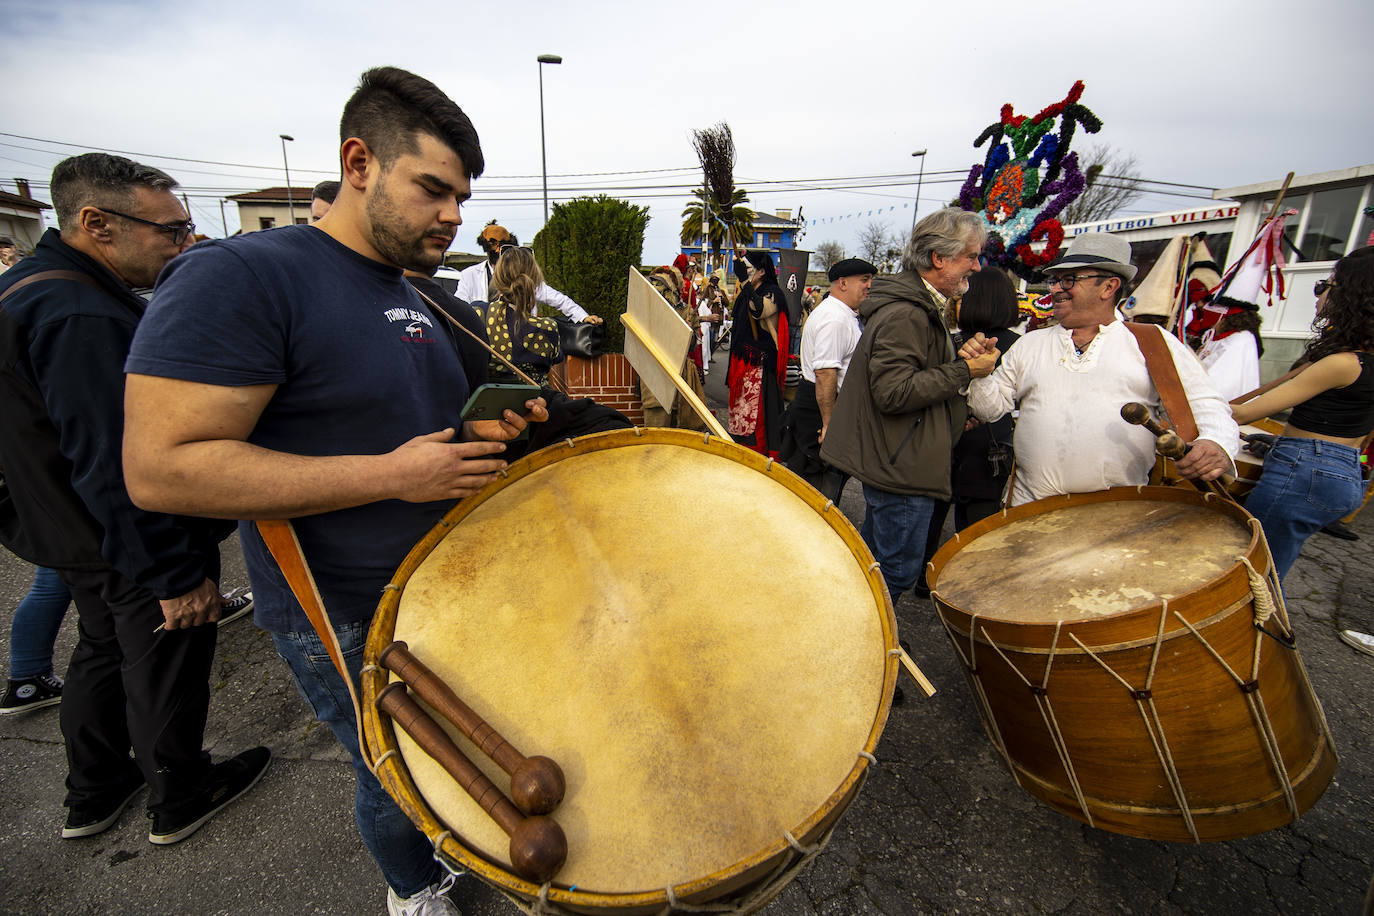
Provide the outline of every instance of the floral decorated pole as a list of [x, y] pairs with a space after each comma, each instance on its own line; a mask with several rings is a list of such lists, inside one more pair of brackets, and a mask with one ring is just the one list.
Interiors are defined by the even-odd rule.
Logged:
[[[1011, 103], [1002, 105], [999, 120], [987, 127], [974, 142], [975, 149], [988, 142], [988, 151], [983, 163], [973, 165], [959, 195], [960, 208], [981, 214], [990, 234], [984, 255], [988, 262], [1008, 269], [1029, 280], [1037, 269], [1057, 259], [1065, 235], [1058, 214], [1085, 190], [1086, 180], [1079, 167], [1077, 154], [1069, 150], [1077, 126], [1092, 134], [1100, 130], [1103, 122], [1079, 102], [1085, 84], [1077, 80], [1064, 99], [1030, 117], [1015, 114]], [[1044, 239], [1045, 249], [1038, 255], [1030, 245]]]

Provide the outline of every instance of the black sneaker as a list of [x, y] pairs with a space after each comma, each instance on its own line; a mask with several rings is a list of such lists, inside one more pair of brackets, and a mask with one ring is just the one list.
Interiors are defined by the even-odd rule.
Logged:
[[221, 627], [249, 613], [253, 607], [253, 593], [244, 589], [236, 589], [228, 594], [221, 597], [221, 616], [218, 621], [218, 626]]
[[55, 675], [49, 673], [30, 678], [15, 680], [8, 680], [3, 696], [0, 700], [0, 715], [10, 715], [50, 706], [60, 703], [63, 686], [63, 681]]
[[1323, 533], [1344, 540], [1352, 541], [1359, 540], [1359, 535], [1352, 530], [1338, 519], [1319, 529]]
[[145, 782], [141, 774], [135, 774], [127, 784], [112, 793], [112, 800], [74, 806], [68, 809], [68, 815], [61, 831], [61, 837], [65, 839], [88, 837], [102, 833], [110, 828], [119, 818], [127, 806], [144, 787]]
[[224, 808], [251, 789], [261, 778], [270, 764], [271, 754], [266, 747], [255, 747], [213, 766], [207, 778], [205, 787], [197, 797], [178, 812], [150, 814], [153, 823], [148, 840], [155, 845], [170, 845], [188, 838]]

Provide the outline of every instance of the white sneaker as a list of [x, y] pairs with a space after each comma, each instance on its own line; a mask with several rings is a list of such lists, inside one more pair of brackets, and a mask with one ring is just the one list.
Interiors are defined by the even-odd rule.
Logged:
[[446, 896], [456, 880], [450, 873], [441, 881], [408, 898], [400, 898], [393, 889], [388, 888], [387, 907], [389, 916], [461, 916], [460, 909]]
[[1346, 629], [1339, 632], [1339, 639], [1366, 655], [1374, 656], [1374, 635]]

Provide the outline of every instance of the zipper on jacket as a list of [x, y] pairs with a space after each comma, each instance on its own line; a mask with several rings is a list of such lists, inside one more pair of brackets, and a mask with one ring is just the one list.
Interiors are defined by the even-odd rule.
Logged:
[[911, 428], [889, 458], [889, 465], [896, 465], [898, 456], [907, 443], [911, 440], [924, 417], [924, 415], [918, 417], [913, 423]]

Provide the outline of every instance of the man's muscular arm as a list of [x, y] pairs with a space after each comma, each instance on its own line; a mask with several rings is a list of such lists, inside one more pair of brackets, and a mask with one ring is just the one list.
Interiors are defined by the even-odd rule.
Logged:
[[822, 421], [818, 441], [823, 442], [834, 407], [838, 390], [838, 368], [815, 369], [815, 395]]
[[130, 373], [126, 380], [123, 458], [126, 484], [134, 503], [147, 510], [230, 519], [290, 518], [331, 511], [393, 498], [416, 502], [461, 498], [480, 490], [506, 463], [498, 458], [505, 445], [488, 441], [454, 442], [453, 428], [417, 437], [382, 455], [304, 456], [268, 450], [245, 441], [276, 388], [272, 385], [226, 387]]

